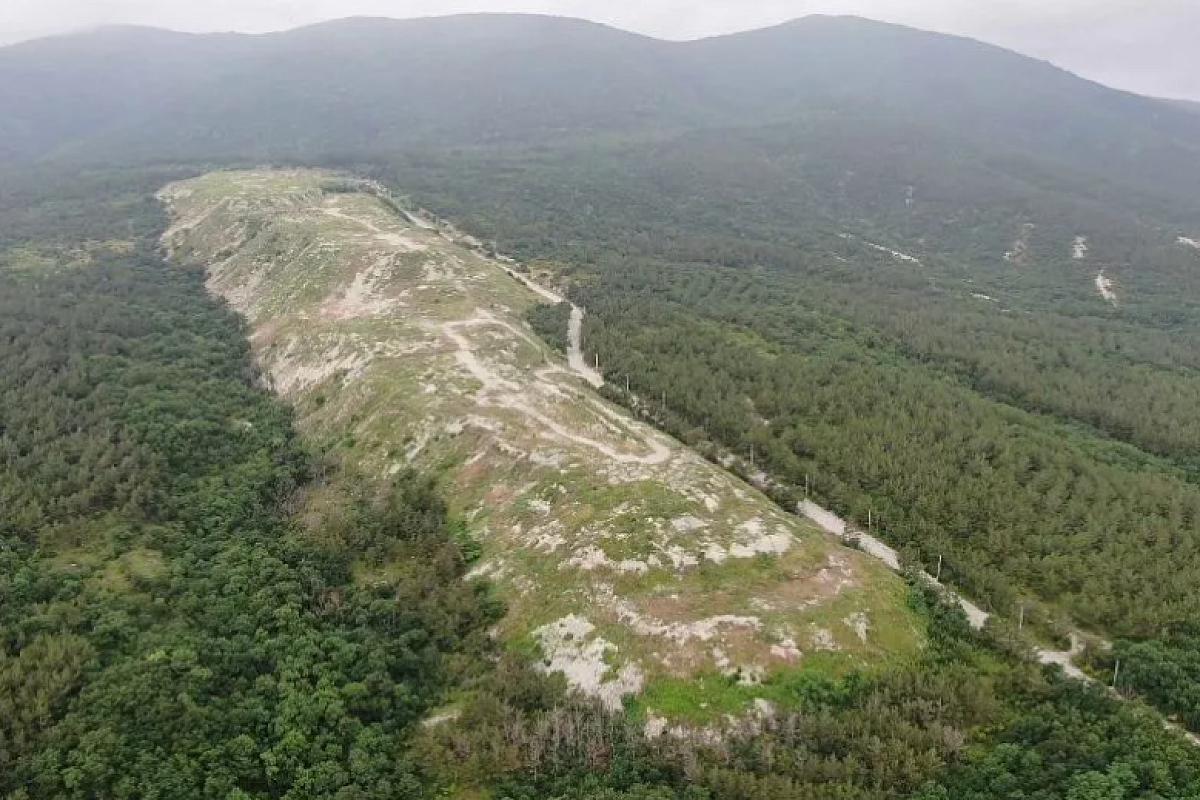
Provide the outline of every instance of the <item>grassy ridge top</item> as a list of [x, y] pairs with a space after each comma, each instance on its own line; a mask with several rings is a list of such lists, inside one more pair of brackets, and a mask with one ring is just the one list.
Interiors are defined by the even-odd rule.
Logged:
[[[548, 669], [564, 672], [572, 683], [617, 705], [624, 695], [642, 691], [669, 712], [703, 711], [675, 701], [669, 687], [684, 679], [714, 675], [711, 710], [747, 709], [755, 697], [769, 698], [771, 676], [805, 669], [844, 670], [906, 657], [921, 645], [920, 627], [905, 605], [905, 587], [896, 576], [773, 506], [766, 498], [685, 448], [602, 401], [526, 327], [522, 315], [541, 299], [495, 263], [427, 223], [400, 215], [366, 185], [327, 173], [304, 171], [214, 173], [164, 190], [174, 221], [164, 240], [177, 259], [209, 269], [209, 286], [251, 321], [255, 354], [275, 388], [298, 408], [300, 427], [346, 470], [380, 479], [411, 467], [440, 474], [467, 529], [483, 546], [477, 572], [492, 577], [511, 610], [501, 629], [511, 639], [539, 645]], [[310, 513], [319, 514], [339, 491], [336, 482], [308, 499]], [[389, 565], [363, 560], [359, 579], [370, 581]]]

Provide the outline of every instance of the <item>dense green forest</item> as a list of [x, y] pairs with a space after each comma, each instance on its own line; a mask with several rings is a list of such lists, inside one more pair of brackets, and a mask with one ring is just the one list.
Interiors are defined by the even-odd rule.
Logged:
[[1126, 695], [1143, 697], [1193, 731], [1200, 729], [1200, 650], [1197, 646], [1200, 642], [1195, 622], [1171, 627], [1155, 637], [1138, 640], [1119, 640], [1110, 651], [1089, 654], [1092, 666], [1100, 672], [1119, 675], [1119, 689]]
[[[775, 717], [740, 724], [717, 739], [695, 734], [647, 738], [638, 704], [616, 715], [575, 696], [485, 635], [500, 610], [482, 584], [463, 580], [469, 556], [428, 476], [401, 475], [387, 492], [350, 497], [338, 530], [314, 535], [290, 518], [299, 488], [327, 466], [296, 438], [288, 411], [258, 388], [241, 322], [205, 294], [202, 275], [163, 262], [154, 244], [164, 222], [149, 192], [175, 171], [81, 176], [62, 186], [45, 174], [0, 198], [4, 246], [0, 274], [0, 490], [4, 500], [0, 550], [0, 795], [17, 800], [66, 797], [331, 798], [478, 796], [588, 800], [756, 800], [760, 798], [959, 798], [1004, 796], [1166, 798], [1200, 794], [1200, 753], [1143, 708], [1040, 670], [1003, 627], [977, 635], [957, 609], [915, 589], [911, 600], [929, 622], [930, 646], [920, 660], [872, 677], [794, 678], [779, 694], [791, 700]], [[354, 584], [351, 566], [363, 559], [406, 565], [384, 583]], [[451, 701], [440, 725], [419, 724]], [[539, 313], [562, 328], [560, 308]]]
[[[916, 590], [911, 601], [927, 616], [932, 644], [920, 661], [874, 677], [806, 678], [786, 687], [791, 707], [713, 740], [700, 736], [645, 738], [639, 708], [614, 715], [566, 692], [485, 636], [499, 610], [482, 585], [462, 580], [468, 560], [428, 476], [402, 475], [386, 495], [355, 498], [338, 531], [313, 537], [288, 516], [298, 488], [324, 465], [295, 438], [288, 411], [258, 389], [240, 321], [205, 295], [202, 275], [163, 263], [153, 244], [164, 220], [148, 192], [173, 171], [86, 176], [61, 187], [47, 176], [10, 189], [3, 197], [1, 488], [4, 497], [0, 582], [0, 789], [7, 797], [399, 797], [478, 796], [591, 800], [750, 800], [760, 798], [982, 798], [995, 796], [1165, 798], [1200, 794], [1200, 754], [1144, 709], [1039, 670], [1005, 630], [973, 634], [958, 611]], [[663, 425], [682, 424], [687, 401], [708, 402], [702, 383], [688, 382], [689, 358], [711, 353], [733, 379], [789, 356], [783, 347], [841, 350], [842, 363], [886, 366], [905, 356], [819, 314], [804, 326], [765, 315], [761, 332], [733, 318], [693, 316], [673, 294], [689, 284], [677, 272], [655, 269], [609, 273], [611, 281], [654, 280], [629, 290], [658, 305], [624, 309], [635, 322], [651, 313], [666, 332], [686, 331], [694, 354], [673, 352], [683, 371], [667, 375], [647, 339], [626, 338], [600, 299], [603, 282], [579, 280], [577, 295], [594, 308], [589, 345], [627, 341], [634, 389], [648, 395], [660, 380], [675, 380]], [[351, 563], [366, 558], [408, 565], [383, 585], [354, 585]], [[709, 291], [762, 308], [769, 296], [741, 290], [736, 271]], [[1155, 698], [1135, 655], [1119, 646], [1133, 688]], [[560, 347], [563, 311], [547, 306], [533, 320], [556, 328]], [[455, 712], [440, 726], [418, 724], [450, 698]], [[741, 408], [728, 412], [729, 441], [740, 431]], [[1130, 463], [1149, 469], [1159, 462], [1127, 453]], [[772, 324], [798, 338], [771, 338]], [[838, 485], [821, 476], [821, 491], [833, 494]]]
[[444, 506], [422, 479], [403, 475], [386, 502], [371, 502], [357, 520], [361, 535], [396, 549], [409, 567], [386, 586], [351, 585], [348, 568], [357, 553], [318, 549], [289, 522], [287, 504], [316, 463], [296, 440], [289, 411], [256, 387], [243, 327], [234, 315], [206, 297], [202, 274], [166, 265], [156, 251], [164, 219], [147, 186], [164, 180], [156, 174], [93, 176], [86, 190], [18, 192], [4, 198], [0, 298], [0, 794], [12, 797], [395, 797], [420, 795], [418, 769], [401, 755], [412, 728], [448, 688], [480, 671], [490, 647], [484, 631], [499, 611], [479, 586], [462, 580], [466, 565], [450, 534]]

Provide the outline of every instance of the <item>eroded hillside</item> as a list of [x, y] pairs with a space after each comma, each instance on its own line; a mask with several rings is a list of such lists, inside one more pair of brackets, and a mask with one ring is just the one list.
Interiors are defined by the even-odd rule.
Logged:
[[[547, 668], [563, 672], [572, 684], [617, 706], [624, 695], [642, 692], [651, 711], [671, 711], [674, 681], [724, 673], [713, 708], [772, 698], [770, 685], [754, 688], [775, 672], [807, 668], [835, 669], [902, 658], [920, 646], [919, 624], [905, 606], [905, 586], [883, 567], [774, 507], [766, 498], [681, 445], [608, 404], [527, 328], [522, 315], [544, 299], [492, 261], [419, 219], [402, 217], [364, 184], [323, 172], [259, 171], [215, 174], [171, 186], [161, 193], [175, 220], [164, 241], [173, 257], [208, 269], [210, 286], [250, 321], [256, 357], [276, 390], [296, 406], [302, 430], [346, 464], [380, 479], [412, 466], [441, 475], [448, 496], [485, 551], [476, 571], [493, 579], [510, 609], [501, 634], [539, 643]], [[363, 569], [361, 580], [386, 580], [386, 571]]]

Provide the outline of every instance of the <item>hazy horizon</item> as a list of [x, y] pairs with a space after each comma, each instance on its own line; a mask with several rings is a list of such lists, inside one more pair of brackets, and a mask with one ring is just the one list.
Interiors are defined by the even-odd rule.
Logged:
[[214, 0], [201, 6], [182, 0], [10, 0], [0, 10], [0, 45], [114, 25], [138, 25], [192, 33], [217, 32], [270, 33], [348, 17], [421, 18], [473, 13], [530, 13], [591, 20], [624, 30], [670, 40], [688, 40], [767, 27], [814, 14], [845, 14], [979, 39], [1037, 58], [1114, 87], [1156, 96], [1200, 100], [1200, 48], [1194, 48], [1189, 31], [1200, 28], [1200, 10], [1181, 0], [1152, 0], [1141, 4], [1125, 0], [1058, 0], [1049, 3], [1015, 0], [1002, 8], [977, 6], [960, 0], [769, 0], [739, 3], [728, 0], [645, 0], [634, 7], [619, 7], [590, 0], [351, 0]]

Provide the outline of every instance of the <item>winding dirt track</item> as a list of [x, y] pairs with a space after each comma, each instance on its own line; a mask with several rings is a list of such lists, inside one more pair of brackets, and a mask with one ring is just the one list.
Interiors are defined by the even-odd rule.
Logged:
[[[499, 375], [482, 362], [463, 330], [477, 327], [496, 326], [512, 331], [511, 327], [482, 309], [477, 309], [472, 318], [443, 324], [440, 328], [441, 333], [456, 346], [455, 357], [460, 366], [483, 385], [476, 397], [479, 404], [515, 411], [530, 419], [548, 436], [593, 449], [617, 463], [652, 466], [667, 463], [672, 457], [672, 450], [656, 435], [648, 431], [642, 439], [650, 452], [643, 455], [622, 452], [607, 444], [575, 433], [532, 406], [526, 399], [525, 387]], [[632, 429], [626, 428], [627, 433], [635, 433]]]
[[[601, 388], [605, 383], [602, 375], [596, 370], [588, 365], [582, 349], [582, 325], [585, 312], [578, 306], [571, 304], [571, 312], [568, 328], [568, 362], [571, 369], [594, 388]], [[559, 304], [569, 302], [562, 295], [535, 282], [527, 276], [506, 267], [505, 271], [512, 277], [519, 281], [536, 294], [552, 303]]]
[[595, 388], [601, 388], [604, 384], [603, 376], [596, 370], [588, 366], [582, 348], [582, 328], [584, 313], [582, 309], [577, 306], [572, 305], [568, 331], [569, 345], [568, 361], [571, 369], [582, 377]]

